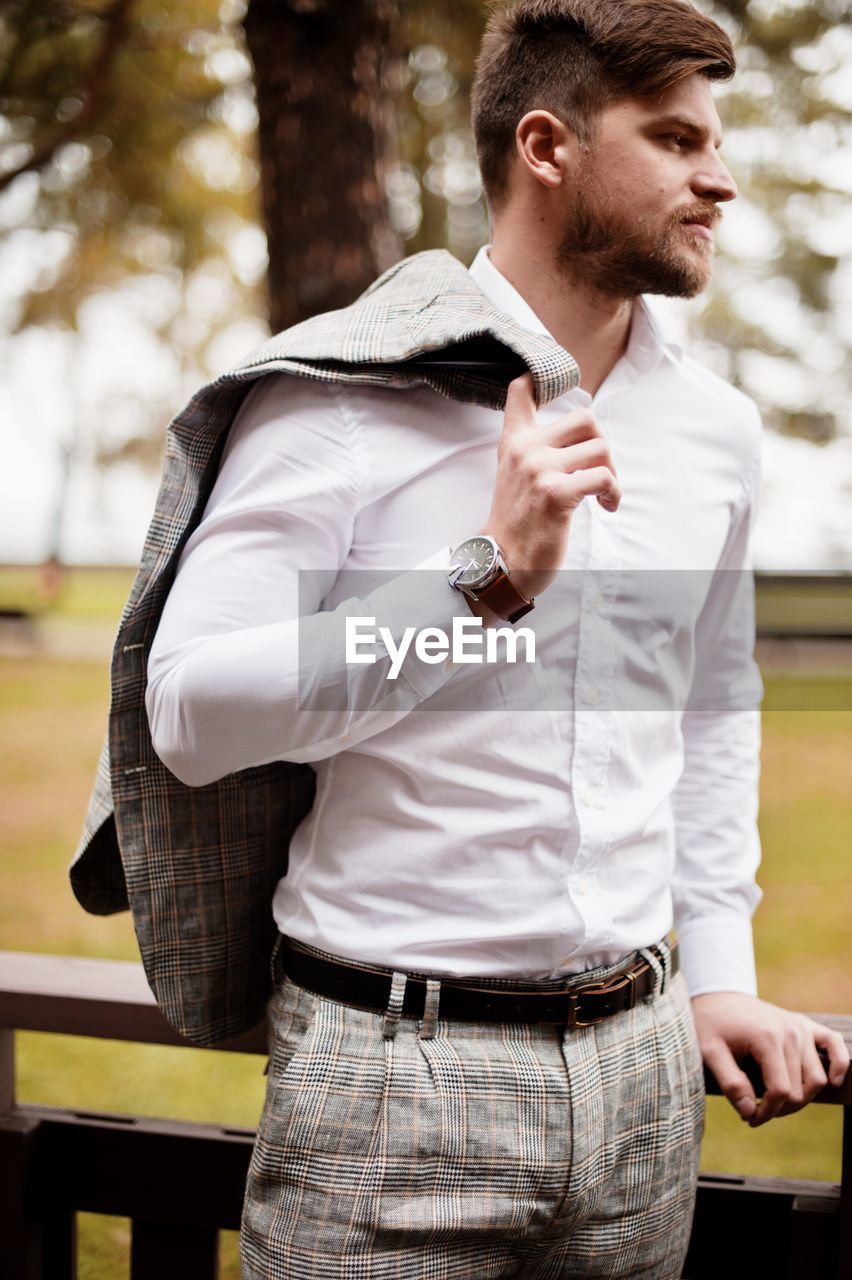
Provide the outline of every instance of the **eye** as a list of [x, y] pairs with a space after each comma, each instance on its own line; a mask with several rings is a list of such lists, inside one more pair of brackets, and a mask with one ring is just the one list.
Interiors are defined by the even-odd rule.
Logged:
[[684, 135], [678, 134], [670, 134], [665, 136], [666, 138], [675, 142], [676, 146], [681, 149], [688, 147], [691, 140]]

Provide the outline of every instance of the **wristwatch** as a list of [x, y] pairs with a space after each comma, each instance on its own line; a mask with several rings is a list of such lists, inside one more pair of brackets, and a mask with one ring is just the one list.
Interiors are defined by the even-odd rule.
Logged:
[[514, 623], [534, 608], [534, 598], [526, 599], [512, 583], [502, 551], [495, 539], [489, 535], [479, 534], [464, 541], [452, 552], [451, 563], [447, 576], [449, 584], [473, 600], [482, 601], [498, 616]]

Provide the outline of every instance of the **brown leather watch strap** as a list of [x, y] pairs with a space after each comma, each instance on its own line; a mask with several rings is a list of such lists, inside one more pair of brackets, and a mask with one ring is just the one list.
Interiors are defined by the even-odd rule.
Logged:
[[486, 604], [494, 613], [508, 621], [514, 623], [531, 611], [534, 607], [534, 598], [528, 599], [517, 590], [507, 575], [501, 570], [493, 582], [483, 589], [475, 593], [475, 597]]

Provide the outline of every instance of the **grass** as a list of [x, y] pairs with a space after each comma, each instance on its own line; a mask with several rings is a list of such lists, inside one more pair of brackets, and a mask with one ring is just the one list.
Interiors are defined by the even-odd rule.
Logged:
[[[852, 713], [845, 711], [765, 711], [763, 733], [760, 830], [764, 854], [758, 878], [765, 895], [753, 921], [761, 998], [808, 1013], [852, 1013], [852, 972], [849, 953], [848, 852], [852, 844], [852, 824], [847, 783], [852, 752]], [[842, 1128], [841, 1108], [815, 1106], [750, 1131], [724, 1099], [708, 1099], [708, 1122], [702, 1158], [703, 1168], [729, 1172], [839, 1181]]]
[[852, 711], [852, 673], [846, 677], [779, 673], [768, 679], [764, 676], [765, 692], [763, 707], [765, 715], [781, 711], [812, 713], [817, 712]]
[[[852, 750], [852, 715], [846, 682], [821, 681], [823, 710], [771, 709], [789, 707], [773, 676], [767, 678], [761, 806], [764, 855], [760, 878], [765, 896], [754, 923], [762, 997], [804, 1011], [852, 1013], [852, 981], [849, 963], [848, 852], [852, 844], [852, 816], [846, 791]], [[84, 913], [71, 894], [66, 871], [79, 834], [106, 721], [108, 678], [106, 662], [62, 660], [36, 656], [0, 659], [0, 757], [5, 781], [2, 810], [5, 881], [0, 906], [0, 947], [14, 950], [139, 959], [129, 914], [95, 918]], [[264, 1058], [22, 1032], [18, 1035], [18, 1094], [22, 1100], [60, 1106], [171, 1117], [248, 1127], [256, 1125], [263, 1099]], [[753, 1131], [744, 1126], [724, 1099], [710, 1099], [702, 1164], [705, 1169], [838, 1181], [840, 1175], [841, 1109], [815, 1106]], [[115, 1280], [128, 1274], [128, 1226], [125, 1220], [84, 1214], [80, 1216], [80, 1280]], [[79, 589], [104, 619], [116, 618], [130, 582], [113, 583], [109, 600], [102, 583]], [[236, 1233], [222, 1233], [223, 1280], [236, 1280], [239, 1274]]]
[[50, 606], [44, 593], [46, 584], [38, 566], [0, 567], [0, 610], [9, 608], [22, 609], [40, 615], [50, 612], [64, 618], [78, 618], [94, 621], [117, 619], [135, 576], [135, 570], [123, 567], [86, 568], [74, 567], [63, 569], [60, 587]]

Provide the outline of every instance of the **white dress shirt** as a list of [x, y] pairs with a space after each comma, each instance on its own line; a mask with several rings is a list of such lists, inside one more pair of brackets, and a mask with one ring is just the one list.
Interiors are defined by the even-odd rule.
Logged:
[[[519, 624], [535, 632], [535, 663], [427, 664], [410, 651], [395, 681], [383, 646], [375, 664], [345, 663], [339, 641], [344, 618], [372, 616], [398, 639], [406, 626], [451, 628], [453, 616], [470, 616], [463, 598], [444, 578], [453, 547], [482, 528], [490, 510], [502, 413], [448, 399], [433, 390], [343, 386], [272, 374], [253, 386], [232, 428], [203, 518], [186, 543], [150, 656], [147, 707], [156, 752], [181, 781], [196, 786], [272, 760], [309, 761], [317, 773], [316, 801], [292, 839], [288, 874], [277, 885], [271, 909], [282, 933], [339, 955], [389, 967], [449, 974], [556, 976], [610, 963], [676, 928], [690, 994], [716, 990], [756, 992], [750, 918], [762, 895], [754, 880], [760, 852], [756, 821], [760, 730], [749, 551], [759, 483], [760, 418], [754, 402], [667, 342], [644, 298], [634, 304], [628, 347], [594, 397], [578, 387], [538, 412], [542, 424], [589, 404], [611, 446], [623, 498], [615, 514], [587, 497], [572, 517], [564, 572]], [[547, 330], [482, 249], [470, 269], [475, 281], [500, 309], [533, 332]]]

